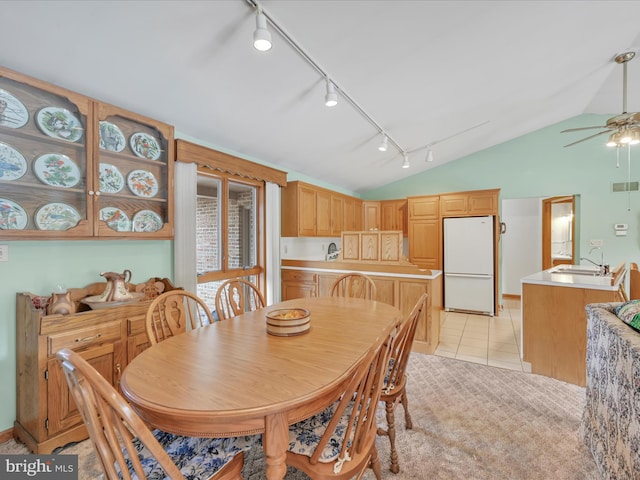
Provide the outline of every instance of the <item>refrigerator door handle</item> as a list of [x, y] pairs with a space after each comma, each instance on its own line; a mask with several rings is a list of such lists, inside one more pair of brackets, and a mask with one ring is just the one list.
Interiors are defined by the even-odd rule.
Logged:
[[494, 275], [476, 274], [469, 274], [449, 273], [445, 273], [445, 276], [455, 277], [476, 278], [492, 278], [493, 276]]

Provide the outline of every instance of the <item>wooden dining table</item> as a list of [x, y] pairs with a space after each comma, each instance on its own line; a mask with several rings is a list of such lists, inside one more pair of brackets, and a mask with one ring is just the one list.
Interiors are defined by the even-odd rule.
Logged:
[[[399, 309], [388, 304], [365, 299], [327, 297], [314, 297], [289, 300], [177, 335], [149, 348], [132, 360], [123, 372], [120, 383], [123, 394], [142, 418], [152, 426], [174, 434], [205, 437], [226, 437], [261, 433], [268, 480], [283, 479], [286, 472], [286, 454], [289, 443], [288, 430], [290, 425], [322, 410], [332, 402], [350, 370], [362, 360], [368, 350], [381, 343], [402, 315]], [[283, 337], [266, 333], [266, 312], [282, 308], [302, 308], [310, 311], [310, 329], [302, 335]]]

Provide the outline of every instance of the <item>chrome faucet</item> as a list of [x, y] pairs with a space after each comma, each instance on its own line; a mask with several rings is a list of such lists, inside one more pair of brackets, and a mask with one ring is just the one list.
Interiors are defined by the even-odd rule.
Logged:
[[595, 250], [600, 250], [601, 256], [601, 260], [600, 264], [597, 263], [586, 257], [580, 257], [580, 260], [585, 260], [591, 263], [599, 268], [598, 275], [603, 276], [609, 274], [609, 265], [604, 265], [604, 252], [600, 246], [595, 246], [590, 249], [589, 254], [590, 254]]

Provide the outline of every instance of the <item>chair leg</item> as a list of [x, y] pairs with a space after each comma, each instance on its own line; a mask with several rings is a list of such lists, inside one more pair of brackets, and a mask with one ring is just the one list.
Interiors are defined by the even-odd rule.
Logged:
[[377, 449], [374, 442], [371, 452], [370, 466], [374, 473], [376, 480], [381, 480], [382, 476], [381, 468], [381, 464]]
[[391, 463], [390, 467], [390, 471], [394, 473], [398, 473], [399, 469], [398, 456], [395, 445], [396, 434], [395, 427], [395, 414], [394, 416], [395, 404], [391, 401], [386, 401], [385, 404], [386, 415], [387, 425], [387, 434], [389, 438], [390, 442], [390, 459]]
[[406, 429], [411, 429], [413, 428], [412, 421], [409, 411], [408, 406], [408, 400], [406, 390], [402, 393], [400, 400], [401, 403], [403, 407], [405, 414], [405, 419]]

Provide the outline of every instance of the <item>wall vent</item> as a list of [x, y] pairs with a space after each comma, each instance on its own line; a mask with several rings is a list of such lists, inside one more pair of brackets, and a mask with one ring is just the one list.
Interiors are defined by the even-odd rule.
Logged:
[[612, 184], [612, 192], [620, 192], [637, 191], [639, 190], [640, 182], [636, 181], [631, 182], [618, 182]]

